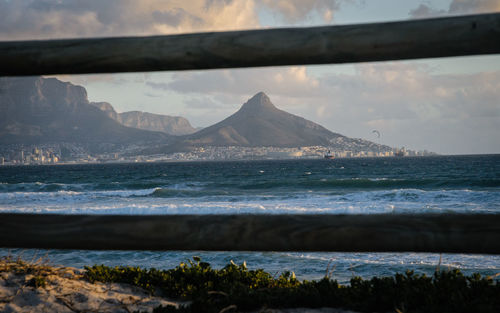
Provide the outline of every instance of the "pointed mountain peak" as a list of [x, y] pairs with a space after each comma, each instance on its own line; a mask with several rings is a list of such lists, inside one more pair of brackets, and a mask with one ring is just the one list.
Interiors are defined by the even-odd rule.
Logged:
[[259, 102], [266, 101], [270, 101], [269, 97], [263, 92], [261, 91], [254, 95], [249, 101], [261, 101]]
[[243, 103], [242, 109], [250, 109], [254, 110], [259, 109], [276, 109], [276, 108], [273, 104], [268, 96], [263, 92], [259, 92], [251, 98], [244, 104]]

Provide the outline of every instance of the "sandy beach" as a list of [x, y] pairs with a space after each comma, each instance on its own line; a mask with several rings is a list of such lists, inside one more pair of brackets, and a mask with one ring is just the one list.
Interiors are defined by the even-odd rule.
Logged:
[[95, 282], [91, 283], [86, 280], [82, 274], [83, 270], [67, 267], [53, 267], [38, 263], [28, 263], [16, 260], [2, 259], [0, 263], [0, 312], [128, 312], [140, 311], [145, 312], [150, 312], [156, 307], [170, 305], [178, 306], [179, 302], [169, 301], [163, 298], [152, 296], [142, 289], [125, 284]]

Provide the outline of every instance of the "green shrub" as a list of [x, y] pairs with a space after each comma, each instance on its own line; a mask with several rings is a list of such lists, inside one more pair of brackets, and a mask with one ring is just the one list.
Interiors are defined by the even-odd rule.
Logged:
[[337, 281], [326, 277], [318, 281], [298, 281], [293, 272], [285, 272], [276, 278], [263, 270], [248, 270], [245, 263], [238, 265], [232, 262], [221, 269], [213, 269], [208, 263], [202, 262], [198, 257], [169, 270], [143, 269], [136, 267], [109, 267], [101, 265], [86, 267], [85, 277], [91, 281], [127, 283], [141, 287], [153, 293], [159, 289], [166, 297], [187, 300], [191, 300], [191, 305], [177, 309], [171, 306], [155, 308], [154, 312], [218, 312], [232, 306], [242, 311], [259, 309], [264, 307], [273, 308], [298, 307], [336, 307], [365, 312], [489, 312], [500, 312], [500, 284], [489, 278], [476, 274], [465, 276], [458, 270], [437, 272], [432, 277], [415, 274], [411, 271], [391, 277], [377, 277], [367, 280], [357, 277], [352, 278], [349, 285], [340, 285]]

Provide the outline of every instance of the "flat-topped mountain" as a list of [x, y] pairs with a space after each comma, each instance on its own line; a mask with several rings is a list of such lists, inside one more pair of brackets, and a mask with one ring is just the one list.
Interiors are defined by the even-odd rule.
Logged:
[[192, 127], [188, 120], [182, 117], [156, 114], [138, 111], [132, 111], [120, 113], [117, 113], [112, 106], [112, 105], [106, 102], [91, 102], [91, 104], [99, 108], [109, 116], [123, 125], [130, 127], [146, 130], [163, 132], [170, 135], [183, 135], [195, 133], [196, 129]]
[[0, 78], [0, 143], [7, 144], [33, 144], [66, 142], [96, 144], [104, 143], [123, 144], [146, 142], [168, 141], [169, 136], [164, 133], [141, 130], [124, 126], [113, 119], [100, 109], [89, 103], [85, 88], [52, 78], [34, 77], [23, 77], [7, 78]]

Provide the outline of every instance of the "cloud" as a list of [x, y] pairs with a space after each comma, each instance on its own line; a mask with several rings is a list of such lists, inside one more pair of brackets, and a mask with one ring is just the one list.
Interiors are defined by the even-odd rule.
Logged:
[[[169, 90], [182, 94], [199, 96], [233, 95], [239, 98], [248, 97], [257, 92], [263, 91], [275, 96], [291, 98], [310, 103], [318, 103], [318, 99], [330, 99], [342, 110], [355, 106], [355, 115], [364, 116], [367, 120], [383, 118], [400, 119], [417, 118], [421, 119], [448, 118], [460, 118], [466, 116], [500, 116], [497, 99], [500, 99], [500, 71], [469, 74], [451, 75], [433, 74], [431, 68], [422, 63], [398, 63], [360, 64], [355, 66], [355, 74], [338, 74], [334, 72], [317, 76], [308, 73], [307, 67], [279, 67], [175, 73], [169, 82], [147, 81], [146, 85], [157, 90]], [[370, 113], [357, 115], [363, 110]]]
[[70, 82], [77, 85], [87, 85], [93, 83], [104, 82], [113, 83], [117, 77], [112, 74], [94, 74], [72, 75], [67, 75], [46, 75], [43, 77], [53, 77], [65, 82]]
[[266, 10], [288, 24], [298, 23], [313, 14], [320, 16], [326, 22], [330, 22], [342, 2], [354, 0], [281, 0], [277, 1], [263, 0], [149, 0], [64, 0], [0, 0], [0, 40], [52, 39], [57, 38], [88, 37], [128, 36], [183, 33], [201, 31], [219, 31], [258, 28], [262, 26], [259, 20], [259, 10]]
[[[331, 75], [325, 78], [325, 83], [332, 85], [335, 92], [344, 103], [344, 108], [351, 102], [355, 114], [368, 120], [375, 119], [417, 119], [423, 121], [441, 119], [449, 119], [462, 120], [475, 117], [500, 117], [500, 108], [497, 103], [500, 98], [500, 71], [470, 74], [466, 75], [445, 75], [435, 74], [426, 66], [418, 64], [407, 64], [390, 63], [386, 64], [359, 65], [355, 75]], [[363, 115], [362, 111], [368, 112]], [[374, 109], [371, 113], [370, 108]]]
[[147, 84], [152, 87], [158, 89], [168, 89], [183, 93], [214, 94], [221, 93], [239, 95], [248, 95], [248, 91], [264, 91], [268, 90], [276, 94], [287, 95], [297, 97], [312, 96], [319, 85], [317, 79], [308, 75], [305, 65], [300, 67], [272, 68], [259, 68], [211, 71], [195, 72], [179, 72], [174, 74], [172, 82], [166, 83], [160, 83], [148, 82]]
[[151, 87], [152, 89], [163, 90], [167, 90], [168, 88], [168, 83], [160, 82], [148, 81], [144, 84], [147, 86]]
[[425, 4], [420, 4], [417, 8], [413, 9], [409, 12], [410, 17], [413, 18], [426, 18], [435, 17], [447, 14], [447, 11], [443, 10], [438, 10], [431, 7]]
[[331, 0], [261, 0], [262, 4], [270, 9], [281, 17], [286, 23], [296, 23], [301, 20], [306, 19], [312, 12], [320, 15], [324, 22], [332, 22], [334, 14], [340, 7], [341, 3], [347, 1]]
[[146, 79], [147, 73], [120, 73], [119, 75], [106, 73], [104, 74], [93, 74], [71, 75], [44, 75], [44, 77], [53, 77], [66, 82], [70, 82], [74, 84], [79, 85], [88, 86], [94, 84], [105, 84], [118, 86], [122, 86], [126, 84], [133, 83], [144, 83]]
[[109, 0], [105, 1], [97, 0], [20, 0], [12, 1], [0, 0], [0, 40], [37, 39], [44, 38], [91, 37], [162, 34], [201, 31], [209, 31], [235, 29], [254, 28], [259, 26], [254, 0], [240, 0], [236, 1], [220, 0], [194, 0], [190, 1], [174, 0], [167, 1], [157, 0]]
[[421, 4], [416, 8], [411, 10], [409, 14], [411, 18], [426, 18], [439, 16], [446, 15], [459, 15], [464, 14], [483, 13], [487, 13], [496, 12], [500, 11], [500, 1], [496, 0], [453, 0], [450, 4], [448, 10], [437, 10], [426, 4]]
[[497, 0], [453, 0], [450, 5], [449, 12], [452, 13], [482, 13], [495, 12], [500, 11], [500, 2]]
[[[316, 118], [332, 129], [342, 131], [354, 136], [366, 137], [371, 127], [384, 133], [384, 141], [393, 146], [411, 146], [415, 148], [432, 150], [442, 153], [498, 152], [500, 140], [494, 133], [500, 131], [500, 71], [466, 74], [436, 74], [428, 67], [419, 63], [383, 63], [377, 64], [356, 65], [356, 74], [350, 75], [331, 74], [319, 79], [323, 85], [319, 88], [323, 97], [331, 102], [320, 104], [326, 108]], [[313, 106], [318, 100], [308, 102]]]
[[161, 98], [162, 96], [163, 95], [157, 94], [156, 94], [149, 92], [144, 92], [143, 94], [148, 97], [151, 98]]

